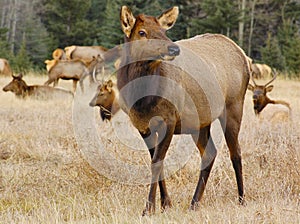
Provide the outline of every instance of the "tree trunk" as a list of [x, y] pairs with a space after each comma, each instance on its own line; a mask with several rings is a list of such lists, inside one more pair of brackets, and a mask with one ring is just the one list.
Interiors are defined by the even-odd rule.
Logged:
[[7, 1], [4, 0], [2, 4], [1, 2], [2, 11], [1, 14], [2, 12], [1, 17], [1, 23], [0, 27], [5, 27], [6, 23], [7, 11], [7, 3], [8, 5]]
[[239, 7], [241, 11], [241, 15], [239, 23], [239, 35], [238, 42], [240, 47], [243, 47], [243, 42], [244, 30], [244, 26], [245, 12], [245, 8], [246, 0], [242, 0], [241, 6], [239, 3]]
[[258, 0], [253, 0], [252, 3], [251, 9], [250, 22], [249, 38], [248, 41], [248, 52], [247, 54], [250, 58], [251, 54], [252, 46], [251, 47], [252, 43], [252, 39], [254, 24], [254, 17], [255, 9], [256, 1]]
[[13, 53], [15, 49], [16, 33], [18, 17], [18, 12], [19, 12], [18, 8], [19, 4], [18, 5], [18, 0], [14, 0], [15, 4], [13, 6], [13, 18], [11, 32], [11, 52]]

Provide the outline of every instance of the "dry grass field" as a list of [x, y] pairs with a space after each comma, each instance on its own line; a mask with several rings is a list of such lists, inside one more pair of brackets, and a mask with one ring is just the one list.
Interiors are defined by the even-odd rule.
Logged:
[[[153, 217], [141, 217], [147, 197], [149, 186], [145, 184], [126, 184], [126, 170], [118, 172], [121, 182], [102, 174], [101, 169], [105, 170], [108, 163], [98, 164], [97, 168], [87, 162], [75, 135], [78, 123], [74, 124], [74, 101], [69, 99], [62, 99], [43, 101], [18, 99], [11, 93], [2, 92], [3, 86], [11, 80], [0, 76], [0, 223], [300, 223], [300, 82], [280, 79], [280, 76], [274, 83], [275, 88], [269, 97], [289, 101], [293, 110], [290, 120], [269, 121], [270, 119], [259, 119], [255, 116], [252, 108], [251, 93], [247, 92], [240, 138], [242, 152], [246, 206], [239, 206], [236, 183], [227, 147], [220, 140], [218, 144], [220, 148], [200, 206], [199, 211], [189, 211], [188, 207], [195, 189], [199, 173], [200, 159], [195, 147], [191, 141], [187, 139], [182, 150], [186, 148], [192, 149], [192, 154], [185, 165], [166, 180], [173, 204], [172, 208], [163, 213], [159, 211], [159, 195], [157, 195], [157, 211]], [[138, 138], [124, 114], [118, 113], [114, 123], [101, 122], [97, 108], [92, 108], [97, 135], [105, 139], [105, 145], [116, 158], [127, 163], [138, 163], [147, 166], [150, 162], [148, 153], [142, 150], [126, 152], [123, 146], [112, 133], [117, 132], [117, 137], [127, 144], [139, 143]], [[47, 78], [43, 76], [28, 75], [23, 78], [29, 84], [42, 84]], [[169, 153], [169, 157], [181, 137], [175, 135]], [[71, 81], [62, 81], [59, 85], [71, 89], [72, 85]], [[85, 119], [85, 113], [79, 113], [81, 118]], [[87, 96], [84, 103], [88, 104]]]

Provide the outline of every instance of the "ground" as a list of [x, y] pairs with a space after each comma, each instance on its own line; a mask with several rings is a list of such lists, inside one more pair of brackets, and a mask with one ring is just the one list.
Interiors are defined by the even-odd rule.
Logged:
[[[188, 211], [189, 206], [199, 174], [200, 158], [196, 148], [188, 137], [175, 136], [167, 156], [177, 158], [175, 153], [190, 150], [190, 156], [184, 164], [180, 163], [168, 177], [167, 184], [173, 204], [172, 208], [163, 213], [159, 211], [159, 193], [157, 197], [157, 209], [155, 215], [148, 217], [141, 216], [146, 200], [149, 188], [146, 183], [130, 184], [127, 176], [130, 171], [118, 166], [116, 173], [110, 165], [111, 177], [106, 163], [93, 164], [93, 158], [82, 149], [85, 143], [94, 144], [90, 138], [84, 142], [79, 138], [91, 132], [82, 130], [77, 121], [81, 119], [93, 122], [98, 137], [104, 139], [105, 147], [115, 159], [123, 164], [140, 164], [144, 169], [147, 178], [150, 160], [138, 135], [124, 114], [118, 113], [112, 123], [101, 122], [97, 108], [90, 108], [93, 119], [87, 118], [87, 114], [78, 109], [76, 100], [62, 99], [44, 101], [18, 99], [11, 93], [0, 92], [0, 223], [168, 223], [300, 223], [300, 217], [300, 93], [300, 81], [284, 80], [279, 77], [274, 83], [274, 90], [270, 94], [271, 98], [282, 99], [290, 102], [293, 111], [290, 119], [271, 122], [267, 119], [258, 119], [253, 112], [250, 91], [246, 95], [243, 119], [240, 135], [240, 142], [242, 150], [246, 206], [239, 205], [235, 178], [228, 151], [222, 137], [218, 136], [218, 154], [198, 211]], [[41, 84], [47, 80], [46, 76], [28, 75], [24, 77], [28, 84]], [[72, 90], [71, 81], [62, 81], [59, 85]], [[0, 77], [0, 88], [9, 82], [10, 78]], [[88, 104], [89, 97], [80, 102], [84, 105]], [[138, 148], [128, 152], [127, 147]], [[136, 173], [142, 177], [141, 173]]]

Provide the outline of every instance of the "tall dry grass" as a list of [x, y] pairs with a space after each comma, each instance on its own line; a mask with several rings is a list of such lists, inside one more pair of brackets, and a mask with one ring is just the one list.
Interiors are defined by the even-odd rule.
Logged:
[[[300, 215], [300, 82], [287, 80], [276, 80], [274, 90], [269, 96], [289, 101], [293, 110], [291, 121], [270, 122], [268, 119], [260, 120], [255, 117], [252, 109], [251, 92], [247, 93], [244, 111], [244, 116], [240, 136], [242, 151], [246, 201], [246, 206], [239, 206], [237, 198], [237, 189], [233, 170], [229, 157], [228, 149], [222, 143], [201, 203], [199, 211], [194, 212], [187, 210], [195, 189], [199, 173], [200, 158], [195, 148], [191, 158], [184, 167], [167, 179], [168, 188], [174, 207], [163, 213], [159, 212], [159, 199], [157, 199], [157, 210], [155, 215], [150, 217], [141, 217], [149, 187], [142, 185], [129, 185], [111, 180], [95, 170], [84, 158], [76, 141], [73, 120], [73, 101], [64, 99], [45, 101], [15, 99], [13, 94], [0, 91], [0, 216], [0, 223], [200, 223], [300, 223]], [[101, 122], [96, 108], [95, 119], [99, 133], [108, 137], [110, 149], [116, 156], [125, 157], [126, 153], [120, 144], [116, 142], [109, 128], [129, 125], [123, 122], [111, 124]], [[28, 84], [42, 84], [47, 77], [24, 76]], [[129, 126], [124, 133], [119, 133], [123, 138], [135, 140]], [[11, 78], [0, 78], [1, 89]], [[70, 81], [59, 84], [70, 89], [72, 85]], [[123, 161], [132, 162], [134, 155], [129, 155]], [[120, 121], [127, 121], [123, 114], [118, 114]], [[149, 162], [149, 156], [145, 152], [144, 164]], [[185, 147], [196, 148], [190, 141]], [[174, 141], [181, 138], [176, 136]]]

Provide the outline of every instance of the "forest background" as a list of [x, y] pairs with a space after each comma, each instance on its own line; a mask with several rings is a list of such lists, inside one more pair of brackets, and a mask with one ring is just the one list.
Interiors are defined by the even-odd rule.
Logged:
[[9, 60], [14, 72], [45, 71], [45, 60], [51, 58], [52, 51], [57, 48], [62, 48], [72, 45], [99, 45], [109, 48], [124, 42], [119, 20], [119, 13], [121, 5], [128, 5], [135, 15], [141, 13], [158, 16], [162, 11], [175, 5], [179, 6], [180, 12], [179, 17], [174, 27], [168, 32], [168, 36], [174, 41], [191, 37], [207, 32], [214, 33], [221, 33], [229, 37], [242, 47], [248, 56], [258, 63], [265, 63], [278, 70], [290, 77], [300, 77], [300, 0], [171, 0], [167, 1], [161, 0], [138, 0], [134, 1], [124, 0], [25, 0], [0, 0], [0, 58], [5, 58]]

